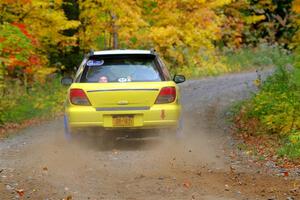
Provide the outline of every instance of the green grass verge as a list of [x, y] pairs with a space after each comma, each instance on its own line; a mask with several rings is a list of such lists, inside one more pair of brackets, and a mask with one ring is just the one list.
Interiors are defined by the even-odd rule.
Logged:
[[255, 48], [246, 47], [236, 51], [232, 50], [224, 50], [225, 59], [225, 63], [231, 71], [235, 71], [251, 69], [264, 68], [269, 67], [280, 66], [285, 63], [293, 63], [293, 56], [290, 56], [286, 50], [276, 45], [272, 45], [262, 44]]
[[189, 78], [195, 78], [211, 76], [216, 76], [228, 73], [232, 73], [244, 71], [248, 71], [258, 69], [262, 70], [268, 68], [284, 64], [285, 63], [292, 63], [294, 58], [294, 57], [289, 55], [287, 51], [281, 47], [276, 45], [271, 46], [266, 44], [262, 44], [257, 47], [245, 47], [237, 50], [235, 49], [227, 49], [225, 48], [218, 52], [213, 55], [200, 55], [202, 62], [195, 64], [191, 61], [189, 66], [183, 66], [175, 68], [171, 70], [173, 74], [182, 74]]
[[53, 117], [58, 113], [62, 111], [64, 101], [66, 93], [66, 88], [62, 87], [58, 78], [42, 85], [37, 83], [30, 88], [26, 93], [23, 88], [17, 84], [11, 84], [5, 96], [1, 97], [0, 102], [0, 126], [8, 123], [19, 123], [25, 120], [42, 117]]
[[282, 144], [276, 152], [279, 156], [288, 158], [292, 160], [300, 158], [300, 69], [297, 58], [297, 53], [292, 55], [284, 52], [279, 55], [277, 51], [278, 57], [273, 57], [272, 63], [274, 63], [277, 67], [275, 73], [259, 86], [260, 90], [257, 94], [254, 94], [252, 98], [243, 103], [235, 119], [239, 132], [253, 136], [258, 135], [272, 135], [278, 137], [278, 144]]

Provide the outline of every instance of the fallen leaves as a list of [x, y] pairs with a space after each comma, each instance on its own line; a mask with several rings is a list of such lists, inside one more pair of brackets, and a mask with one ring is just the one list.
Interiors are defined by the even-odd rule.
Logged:
[[191, 182], [188, 180], [184, 180], [183, 184], [183, 188], [184, 187], [188, 189], [192, 186]]
[[225, 184], [225, 191], [229, 191], [229, 185]]
[[288, 172], [281, 175], [285, 176], [289, 176], [288, 170], [296, 169], [300, 167], [300, 160], [291, 160], [287, 158], [278, 156], [277, 151], [280, 147], [280, 143], [276, 137], [267, 135], [253, 136], [249, 134], [236, 134], [236, 130], [234, 132], [237, 137], [242, 143], [237, 144], [237, 149], [240, 153], [235, 152], [235, 154], [231, 153], [230, 158], [233, 160], [239, 159], [240, 155], [244, 154], [244, 156], [249, 158], [248, 161], [258, 165], [259, 166], [264, 166], [269, 169], [274, 169], [276, 168], [283, 169]]
[[61, 199], [64, 200], [72, 200], [74, 198], [70, 195], [66, 196], [68, 197]]
[[116, 149], [114, 149], [112, 150], [113, 154], [117, 155], [121, 153]]
[[289, 176], [289, 172], [287, 171], [282, 172], [283, 174], [283, 176], [288, 177]]
[[[0, 139], [3, 139], [9, 136], [9, 135], [14, 133], [20, 130], [30, 126], [39, 124], [47, 119], [47, 117], [43, 117], [45, 118], [37, 118], [25, 120], [20, 123], [7, 123], [1, 126], [0, 127]], [[57, 116], [63, 115], [62, 114], [62, 113], [58, 113]]]
[[24, 189], [17, 189], [16, 192], [19, 196], [19, 197], [23, 197], [25, 193]]
[[42, 171], [48, 171], [48, 168], [46, 167], [41, 168], [44, 170]]

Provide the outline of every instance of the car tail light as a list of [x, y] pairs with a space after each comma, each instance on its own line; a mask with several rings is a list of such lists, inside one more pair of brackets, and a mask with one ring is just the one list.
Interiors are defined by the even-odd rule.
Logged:
[[82, 89], [71, 89], [70, 92], [70, 100], [72, 104], [77, 105], [91, 105], [85, 93]]
[[176, 88], [174, 87], [165, 87], [161, 89], [159, 94], [156, 100], [155, 104], [159, 104], [170, 103], [174, 102], [176, 98]]

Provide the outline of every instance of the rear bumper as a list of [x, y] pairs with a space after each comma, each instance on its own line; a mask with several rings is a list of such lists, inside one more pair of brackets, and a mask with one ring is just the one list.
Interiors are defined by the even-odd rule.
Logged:
[[180, 114], [181, 109], [180, 105], [176, 104], [167, 104], [165, 105], [155, 105], [146, 110], [130, 110], [108, 111], [97, 111], [97, 109], [93, 107], [85, 106], [75, 106], [71, 105], [68, 107], [66, 107], [65, 113], [67, 117], [68, 125], [72, 128], [98, 127], [101, 127], [109, 129], [118, 129], [121, 127], [114, 127], [112, 123], [112, 115], [134, 115], [134, 126], [124, 128], [129, 129], [141, 129], [164, 128], [175, 127], [178, 125], [178, 121]]

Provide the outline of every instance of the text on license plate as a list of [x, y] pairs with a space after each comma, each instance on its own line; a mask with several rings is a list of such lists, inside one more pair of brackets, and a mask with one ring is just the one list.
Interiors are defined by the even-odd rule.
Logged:
[[117, 116], [113, 116], [112, 119], [112, 123], [114, 127], [129, 127], [134, 126], [134, 116], [132, 115], [119, 115]]

